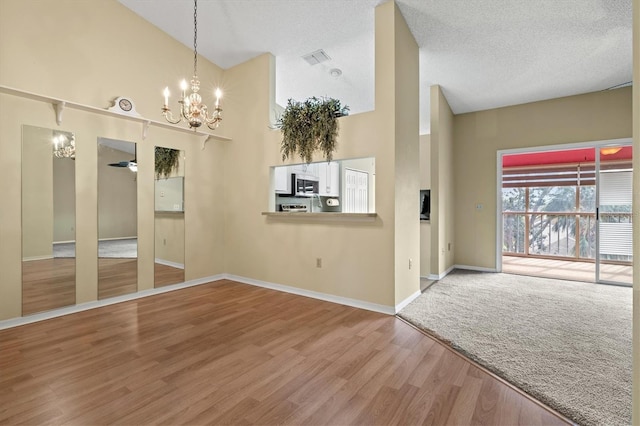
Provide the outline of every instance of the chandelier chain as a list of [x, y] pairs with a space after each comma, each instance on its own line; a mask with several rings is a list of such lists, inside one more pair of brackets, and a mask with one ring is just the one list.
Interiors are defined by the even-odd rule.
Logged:
[[197, 0], [194, 0], [194, 76], [198, 75], [197, 74]]
[[183, 120], [186, 120], [190, 128], [195, 129], [205, 125], [212, 130], [216, 129], [222, 119], [222, 109], [220, 101], [223, 92], [218, 88], [215, 92], [216, 98], [215, 106], [210, 110], [202, 100], [202, 96], [199, 92], [201, 84], [197, 75], [197, 63], [198, 59], [197, 44], [197, 0], [194, 1], [193, 21], [194, 25], [193, 48], [193, 75], [190, 83], [191, 93], [186, 92], [189, 86], [185, 78], [181, 83], [181, 97], [179, 100], [180, 109], [178, 117], [174, 117], [169, 106], [169, 98], [170, 92], [167, 86], [164, 91], [164, 103], [162, 109], [162, 114], [169, 123], [173, 124], [177, 124]]

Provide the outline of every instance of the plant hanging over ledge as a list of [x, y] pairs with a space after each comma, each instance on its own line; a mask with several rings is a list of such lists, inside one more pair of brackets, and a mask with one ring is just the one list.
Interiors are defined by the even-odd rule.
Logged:
[[283, 162], [288, 157], [297, 154], [307, 163], [311, 163], [314, 151], [318, 150], [322, 152], [327, 161], [331, 161], [337, 145], [338, 127], [337, 118], [348, 114], [349, 106], [342, 107], [340, 101], [332, 98], [320, 98], [313, 97], [301, 102], [289, 99], [286, 108], [275, 126], [282, 131], [283, 137], [281, 148]]
[[168, 178], [173, 170], [178, 168], [179, 162], [179, 150], [168, 148], [161, 147], [155, 146], [155, 169], [156, 179], [164, 178]]

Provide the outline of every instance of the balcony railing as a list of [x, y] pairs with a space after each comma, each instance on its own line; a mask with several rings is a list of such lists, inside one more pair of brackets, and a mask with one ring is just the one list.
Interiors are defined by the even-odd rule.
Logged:
[[[596, 214], [588, 212], [503, 212], [503, 255], [531, 256], [581, 261], [595, 261], [596, 255]], [[613, 250], [606, 252], [603, 248], [602, 240], [603, 226], [601, 226], [601, 237], [600, 260], [613, 263], [632, 264], [632, 255], [630, 250]], [[608, 212], [600, 212], [600, 218], [601, 224], [631, 224], [632, 213]]]

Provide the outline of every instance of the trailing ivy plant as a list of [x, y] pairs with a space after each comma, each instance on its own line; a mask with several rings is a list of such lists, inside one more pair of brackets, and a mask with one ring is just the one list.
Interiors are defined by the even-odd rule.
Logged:
[[283, 137], [281, 148], [283, 162], [289, 157], [298, 154], [304, 162], [311, 163], [314, 151], [322, 152], [327, 161], [332, 161], [333, 153], [337, 147], [338, 125], [337, 118], [348, 114], [349, 107], [341, 105], [340, 101], [332, 98], [319, 98], [313, 97], [301, 102], [289, 99], [286, 107], [276, 125], [282, 131]]
[[168, 178], [173, 170], [177, 168], [179, 164], [179, 150], [168, 148], [161, 147], [155, 146], [155, 171], [157, 179], [164, 178]]

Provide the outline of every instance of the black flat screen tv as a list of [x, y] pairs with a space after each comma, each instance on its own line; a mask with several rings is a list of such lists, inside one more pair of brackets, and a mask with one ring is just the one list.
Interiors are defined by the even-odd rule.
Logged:
[[430, 189], [420, 190], [420, 220], [430, 220]]

